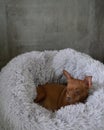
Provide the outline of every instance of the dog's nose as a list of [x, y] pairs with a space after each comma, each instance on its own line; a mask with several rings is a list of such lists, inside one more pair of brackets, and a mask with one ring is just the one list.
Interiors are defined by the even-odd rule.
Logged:
[[71, 97], [68, 97], [66, 98], [68, 102], [69, 101], [71, 100]]

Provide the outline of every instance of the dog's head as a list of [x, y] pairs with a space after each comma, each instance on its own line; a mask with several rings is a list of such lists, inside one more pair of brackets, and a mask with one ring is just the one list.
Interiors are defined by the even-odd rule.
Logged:
[[64, 103], [68, 105], [69, 104], [74, 104], [78, 102], [84, 102], [87, 97], [88, 97], [89, 90], [92, 85], [92, 76], [86, 76], [83, 80], [75, 79], [72, 77], [71, 76], [65, 69], [63, 72], [64, 75], [67, 79], [67, 85], [66, 90], [67, 88], [66, 93], [65, 102], [67, 103]]

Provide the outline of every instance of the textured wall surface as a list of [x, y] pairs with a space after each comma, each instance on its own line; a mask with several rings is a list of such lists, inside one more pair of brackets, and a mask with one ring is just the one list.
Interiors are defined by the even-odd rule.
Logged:
[[91, 56], [93, 56], [95, 58], [104, 62], [104, 0], [95, 0], [95, 37], [93, 41], [92, 39], [90, 50], [89, 51]]
[[17, 55], [24, 52], [35, 50], [50, 50], [61, 49], [70, 47], [82, 52], [84, 52], [89, 54], [95, 58], [102, 61], [104, 60], [103, 52], [104, 48], [104, 34], [104, 1], [102, 0], [4, 0], [0, 0], [0, 61], [1, 67], [7, 61]]
[[9, 58], [9, 50], [8, 45], [7, 30], [7, 24], [6, 15], [5, 4], [3, 0], [0, 0], [0, 68], [6, 64], [8, 62]]

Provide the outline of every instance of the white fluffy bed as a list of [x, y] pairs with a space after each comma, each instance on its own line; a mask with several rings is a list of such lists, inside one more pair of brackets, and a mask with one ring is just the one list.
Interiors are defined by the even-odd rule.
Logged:
[[[11, 61], [4, 67], [0, 73], [0, 130], [104, 130], [104, 65], [98, 61], [94, 60], [89, 56], [71, 49], [63, 49], [65, 50], [56, 51], [32, 52], [23, 54], [15, 58]], [[62, 82], [60, 83], [66, 82], [62, 74], [63, 69], [65, 69], [69, 72], [76, 78], [83, 79], [85, 75], [93, 75], [93, 86], [91, 90], [88, 98], [85, 104], [81, 103], [74, 105], [67, 106], [53, 113], [38, 105], [33, 102], [33, 100], [36, 96], [36, 86], [39, 84], [43, 84], [47, 82]]]

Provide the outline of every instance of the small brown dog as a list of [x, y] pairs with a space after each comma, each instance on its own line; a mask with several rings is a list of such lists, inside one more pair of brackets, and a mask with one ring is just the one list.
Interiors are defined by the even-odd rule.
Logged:
[[37, 89], [37, 96], [35, 100], [33, 101], [37, 103], [38, 103], [44, 107], [48, 109], [53, 111], [59, 109], [60, 107], [68, 105], [73, 104], [80, 102], [84, 102], [85, 100], [88, 96], [89, 89], [92, 85], [92, 76], [86, 76], [84, 80], [81, 80], [72, 78], [70, 74], [65, 70], [63, 72], [64, 75], [67, 79], [67, 86], [55, 83], [48, 83], [44, 85], [38, 86]]

